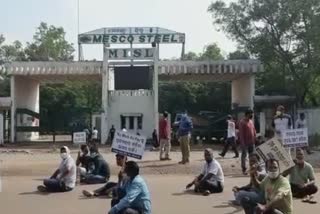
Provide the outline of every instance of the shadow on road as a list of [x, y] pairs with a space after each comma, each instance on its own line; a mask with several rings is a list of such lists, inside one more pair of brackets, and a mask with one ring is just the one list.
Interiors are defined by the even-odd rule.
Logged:
[[194, 190], [187, 190], [182, 192], [176, 193], [172, 193], [173, 196], [177, 196], [190, 195], [201, 195], [199, 194], [194, 192]]
[[19, 193], [19, 195], [40, 195], [45, 196], [51, 194], [48, 192], [40, 192], [36, 190], [37, 191], [25, 192]]
[[159, 168], [166, 167], [175, 166], [179, 165], [176, 163], [172, 163], [174, 164], [169, 164], [155, 165], [151, 165], [141, 166], [141, 168]]
[[242, 208], [240, 206], [236, 206], [228, 203], [226, 202], [225, 202], [220, 205], [213, 206], [213, 208], [220, 208], [222, 209], [231, 207], [235, 208], [235, 210], [224, 214], [234, 214], [238, 213], [242, 211]]

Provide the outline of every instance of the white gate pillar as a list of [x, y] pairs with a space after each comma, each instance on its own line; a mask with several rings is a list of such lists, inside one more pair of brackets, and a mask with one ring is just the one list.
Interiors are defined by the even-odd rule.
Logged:
[[24, 76], [11, 76], [11, 98], [12, 102], [11, 113], [11, 142], [20, 141], [28, 141], [37, 139], [39, 136], [39, 132], [16, 132], [16, 125], [23, 126], [39, 126], [39, 122], [33, 121], [28, 117], [24, 114], [20, 114], [19, 118], [17, 118], [16, 109], [18, 108], [22, 108], [30, 110], [34, 112], [39, 113], [39, 106], [40, 92], [39, 88], [40, 86], [40, 82], [36, 80], [28, 78]]
[[103, 56], [102, 75], [102, 110], [103, 110], [101, 114], [101, 143], [104, 144], [105, 144], [108, 138], [109, 129], [108, 128], [108, 121], [111, 117], [108, 114], [108, 104], [109, 82], [109, 78], [108, 55], [108, 46], [109, 45], [105, 44], [103, 46]]
[[4, 116], [0, 111], [0, 145], [4, 143]]
[[253, 109], [254, 105], [255, 85], [255, 79], [254, 75], [248, 75], [232, 81], [232, 106], [234, 107], [235, 105], [239, 107], [247, 107]]

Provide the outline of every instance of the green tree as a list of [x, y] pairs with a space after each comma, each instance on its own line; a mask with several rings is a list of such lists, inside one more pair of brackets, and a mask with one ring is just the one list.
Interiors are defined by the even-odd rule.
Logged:
[[56, 27], [42, 22], [38, 28], [33, 38], [33, 42], [27, 44], [25, 51], [27, 56], [29, 60], [34, 61], [48, 61], [52, 60], [57, 61], [69, 61], [73, 60], [73, 53], [74, 51], [73, 44], [66, 41], [65, 36], [66, 33], [62, 27]]
[[228, 59], [231, 60], [243, 60], [250, 59], [250, 56], [248, 52], [240, 50], [237, 50], [228, 54]]
[[[228, 112], [230, 108], [231, 104], [231, 88], [229, 83], [205, 82], [168, 82], [162, 83], [162, 81], [159, 85], [159, 111], [168, 111], [173, 113], [187, 109], [189, 112], [196, 113], [202, 110], [207, 110], [223, 112]], [[185, 55], [184, 60], [219, 60], [223, 59], [220, 48], [216, 44], [212, 44], [204, 47], [204, 53], [197, 54], [193, 52], [189, 52]]]
[[223, 60], [224, 58], [221, 53], [221, 50], [215, 42], [204, 47], [204, 50], [202, 54], [201, 53], [199, 59], [202, 60]]
[[[209, 6], [208, 11], [212, 14], [214, 25], [225, 32], [228, 36], [236, 41], [253, 55], [261, 60], [265, 67], [266, 73], [269, 77], [273, 76], [278, 80], [285, 81], [284, 85], [298, 97], [301, 105], [308, 103], [315, 105], [319, 104], [318, 84], [320, 68], [319, 59], [320, 61], [320, 28], [319, 24], [320, 18], [320, 1], [312, 0], [267, 0], [239, 0], [227, 4], [222, 1], [215, 1]], [[265, 79], [273, 83], [274, 79]], [[271, 75], [267, 72], [274, 72]]]
[[184, 60], [190, 60], [190, 61], [194, 60], [198, 60], [199, 58], [199, 57], [195, 52], [189, 51], [191, 52], [186, 53], [183, 59]]

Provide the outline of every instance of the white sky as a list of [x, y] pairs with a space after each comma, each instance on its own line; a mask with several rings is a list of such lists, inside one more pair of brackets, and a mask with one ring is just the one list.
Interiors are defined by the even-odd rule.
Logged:
[[[80, 0], [80, 33], [82, 33], [104, 27], [161, 27], [180, 32], [186, 33], [186, 52], [193, 51], [198, 53], [202, 51], [204, 46], [215, 41], [222, 50], [224, 55], [236, 49], [236, 43], [231, 41], [221, 32], [217, 32], [212, 24], [212, 19], [207, 9], [212, 0]], [[68, 41], [77, 44], [77, 36], [78, 32], [77, 23], [77, 0], [0, 0], [1, 9], [0, 16], [0, 34], [4, 34], [8, 43], [17, 40], [24, 42], [31, 41], [34, 33], [41, 21], [45, 22], [51, 25], [62, 26], [67, 33], [66, 37]], [[160, 58], [180, 57], [181, 50], [179, 45], [162, 45], [160, 49]], [[86, 45], [84, 51], [85, 59], [102, 59], [102, 46], [96, 45]]]

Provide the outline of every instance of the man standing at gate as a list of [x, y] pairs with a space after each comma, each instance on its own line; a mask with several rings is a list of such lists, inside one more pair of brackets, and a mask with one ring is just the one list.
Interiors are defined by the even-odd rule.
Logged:
[[109, 132], [111, 143], [112, 145], [114, 137], [116, 129], [115, 131], [115, 129], [113, 124]]
[[191, 119], [187, 114], [187, 111], [185, 111], [185, 112], [182, 116], [179, 125], [178, 133], [179, 139], [182, 155], [182, 161], [179, 162], [179, 164], [184, 164], [189, 163], [190, 150], [190, 146], [191, 132], [193, 128], [193, 125]]
[[[166, 112], [164, 112], [162, 117], [159, 122], [159, 129], [160, 147], [160, 160], [171, 160], [169, 156], [170, 151], [171, 147], [170, 137], [171, 135], [170, 124], [168, 120], [168, 113]], [[163, 157], [163, 153], [165, 153], [165, 157]]]
[[95, 126], [92, 132], [92, 137], [93, 143], [97, 143], [98, 141], [98, 131]]
[[272, 125], [274, 129], [275, 133], [275, 137], [276, 136], [281, 139], [281, 135], [283, 131], [288, 129], [292, 129], [292, 120], [290, 115], [285, 113], [285, 109], [284, 106], [281, 105], [277, 107], [276, 114], [273, 120]]
[[253, 151], [254, 153], [255, 145], [256, 131], [252, 120], [253, 116], [253, 111], [250, 109], [245, 112], [245, 117], [240, 121], [239, 128], [239, 138], [242, 152], [241, 157], [241, 165], [243, 174], [245, 175], [247, 174], [246, 161], [247, 155], [252, 153]]

